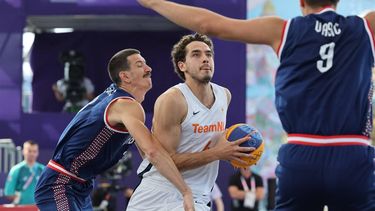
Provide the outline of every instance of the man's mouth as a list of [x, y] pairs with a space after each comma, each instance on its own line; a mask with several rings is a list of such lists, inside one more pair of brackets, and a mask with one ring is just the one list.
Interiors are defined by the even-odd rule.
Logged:
[[211, 67], [207, 65], [202, 66], [200, 69], [203, 70], [211, 70]]

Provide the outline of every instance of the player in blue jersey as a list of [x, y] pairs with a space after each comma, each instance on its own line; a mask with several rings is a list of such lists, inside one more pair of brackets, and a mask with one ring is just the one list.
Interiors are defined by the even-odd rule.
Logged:
[[163, 0], [138, 0], [140, 4], [157, 12], [179, 25], [194, 31], [224, 39], [241, 41], [247, 43], [268, 45], [279, 55], [280, 63], [276, 76], [275, 85], [276, 98], [275, 104], [284, 129], [288, 135], [288, 143], [281, 147], [278, 157], [279, 164], [276, 170], [278, 185], [276, 204], [276, 211], [314, 211], [322, 210], [324, 205], [328, 206], [330, 211], [352, 211], [375, 210], [374, 148], [369, 145], [370, 134], [372, 129], [372, 94], [371, 69], [374, 65], [374, 48], [375, 12], [370, 12], [363, 18], [356, 16], [345, 17], [335, 12], [338, 0], [299, 0], [303, 16], [287, 20], [276, 17], [264, 17], [248, 20], [241, 20], [228, 18], [202, 8], [188, 6]]
[[176, 186], [184, 197], [184, 210], [194, 210], [191, 190], [184, 181], [170, 156], [144, 125], [145, 117], [144, 110], [140, 104], [144, 99], [146, 92], [152, 88], [151, 75], [151, 69], [146, 63], [145, 59], [141, 56], [139, 51], [134, 49], [125, 49], [115, 54], [111, 59], [108, 65], [108, 72], [113, 83], [110, 87], [79, 111], [63, 132], [58, 143], [52, 158], [49, 162], [38, 183], [35, 194], [35, 200], [38, 207], [41, 211], [47, 211], [56, 210], [61, 211], [92, 210], [90, 194], [95, 176], [103, 172], [118, 162], [123, 156], [131, 144], [135, 142], [141, 153], [168, 179]]

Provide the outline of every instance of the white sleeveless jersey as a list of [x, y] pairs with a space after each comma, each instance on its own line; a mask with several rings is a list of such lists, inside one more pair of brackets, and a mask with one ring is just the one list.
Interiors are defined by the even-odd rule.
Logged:
[[[226, 122], [226, 116], [228, 104], [227, 95], [225, 89], [222, 87], [210, 82], [215, 96], [215, 101], [213, 105], [210, 109], [202, 104], [185, 83], [181, 83], [173, 87], [180, 90], [184, 96], [186, 100], [188, 108], [187, 114], [185, 119], [181, 125], [181, 131], [180, 144], [177, 149], [177, 153], [190, 153], [199, 152], [214, 144], [212, 138], [215, 138], [225, 130]], [[215, 161], [195, 169], [183, 171], [182, 175], [185, 181], [190, 187], [192, 189], [193, 195], [209, 196], [217, 177], [219, 165], [219, 161]], [[143, 176], [143, 179], [155, 179], [161, 181], [160, 184], [164, 184], [169, 186], [173, 186], [167, 179], [160, 175], [156, 168], [151, 165], [149, 161], [145, 159], [141, 164], [137, 172], [139, 176]]]

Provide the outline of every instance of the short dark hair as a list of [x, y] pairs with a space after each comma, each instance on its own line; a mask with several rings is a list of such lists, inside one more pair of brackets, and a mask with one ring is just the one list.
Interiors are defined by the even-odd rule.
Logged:
[[120, 82], [119, 72], [129, 70], [130, 66], [129, 62], [127, 58], [132, 55], [135, 54], [140, 54], [140, 51], [136, 49], [132, 49], [128, 48], [130, 49], [124, 49], [116, 53], [110, 60], [107, 66], [107, 68], [110, 78], [111, 79], [113, 83], [119, 84]]
[[340, 1], [338, 0], [305, 0], [308, 5], [312, 7], [319, 7], [333, 5], [338, 5], [336, 4]]
[[23, 143], [25, 144], [34, 145], [38, 146], [38, 142], [37, 144], [36, 142], [32, 140], [28, 140]]
[[184, 81], [185, 81], [185, 77], [184, 72], [182, 72], [178, 66], [178, 62], [182, 61], [185, 62], [187, 53], [186, 50], [186, 46], [192, 42], [194, 41], [198, 41], [203, 42], [208, 45], [212, 52], [213, 54], [214, 52], [213, 45], [212, 41], [208, 36], [196, 33], [194, 34], [186, 35], [181, 38], [173, 47], [171, 54], [172, 60], [172, 62], [174, 66], [174, 70], [180, 78]]

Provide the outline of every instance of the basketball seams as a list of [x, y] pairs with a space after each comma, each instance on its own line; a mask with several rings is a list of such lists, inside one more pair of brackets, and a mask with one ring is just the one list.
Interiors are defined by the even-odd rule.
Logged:
[[[248, 144], [250, 148], [251, 147], [257, 148], [249, 154], [253, 155], [250, 157], [242, 157], [241, 159], [247, 163], [248, 164], [242, 164], [235, 160], [231, 160], [231, 163], [234, 167], [239, 168], [244, 168], [248, 167], [257, 163], [261, 156], [264, 150], [264, 142], [262, 137], [259, 131], [256, 129], [252, 127], [247, 124], [241, 123], [233, 125], [227, 129], [226, 133], [226, 137], [228, 141], [234, 141], [238, 139], [242, 138], [248, 135], [250, 136], [250, 140], [247, 142], [243, 142]], [[239, 145], [243, 147], [243, 144]]]

